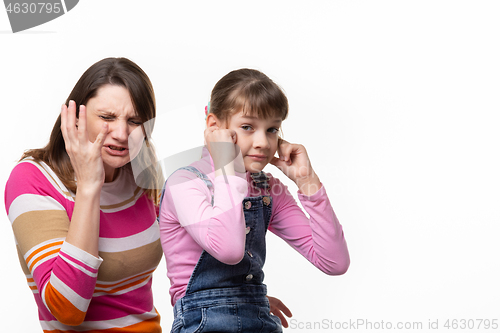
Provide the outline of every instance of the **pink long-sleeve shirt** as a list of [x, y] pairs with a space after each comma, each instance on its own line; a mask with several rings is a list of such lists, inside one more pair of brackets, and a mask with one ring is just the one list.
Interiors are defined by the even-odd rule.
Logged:
[[[213, 162], [208, 150], [204, 147], [201, 159], [190, 165], [207, 175], [213, 186], [212, 192], [206, 184], [191, 171], [179, 170], [173, 173], [167, 181], [160, 211], [160, 237], [167, 264], [167, 274], [171, 283], [170, 293], [172, 305], [185, 294], [189, 279], [204, 249], [219, 261], [228, 264], [236, 264], [243, 258], [245, 247], [245, 222], [242, 204], [243, 199], [248, 196], [271, 195], [273, 202], [269, 230], [284, 240], [324, 273], [331, 275], [339, 275], [345, 273], [350, 263], [349, 255], [342, 228], [332, 208], [323, 185], [313, 196], [306, 196], [298, 191], [298, 196], [310, 219], [306, 216], [284, 184], [269, 174], [269, 189], [255, 188], [249, 173], [233, 176], [227, 176], [227, 184], [223, 176], [215, 177]], [[213, 207], [211, 203], [212, 193], [214, 198]]]

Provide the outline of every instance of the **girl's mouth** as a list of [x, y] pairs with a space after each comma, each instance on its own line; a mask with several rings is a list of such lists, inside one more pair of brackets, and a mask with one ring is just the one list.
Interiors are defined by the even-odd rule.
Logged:
[[268, 158], [264, 155], [246, 155], [249, 157], [254, 160], [259, 161], [264, 161]]

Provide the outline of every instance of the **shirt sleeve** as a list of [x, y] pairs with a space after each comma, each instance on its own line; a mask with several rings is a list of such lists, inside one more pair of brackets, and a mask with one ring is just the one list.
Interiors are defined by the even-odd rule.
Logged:
[[270, 223], [269, 230], [284, 240], [320, 270], [329, 275], [339, 275], [346, 272], [350, 263], [349, 255], [342, 228], [334, 212], [323, 185], [313, 196], [306, 196], [298, 191], [298, 196], [304, 208], [310, 217], [306, 216], [284, 184], [274, 177], [271, 189], [273, 196], [273, 214]]
[[244, 257], [245, 239], [245, 222], [242, 204], [247, 192], [247, 181], [237, 176], [227, 176], [227, 183], [224, 176], [216, 177], [213, 184], [213, 193], [214, 201], [212, 206], [212, 194], [206, 184], [192, 172], [185, 170], [179, 170], [167, 179], [160, 215], [160, 225], [165, 219], [176, 220], [180, 224], [200, 247], [221, 262], [232, 265], [238, 263]]
[[11, 174], [5, 188], [5, 201], [7, 213], [11, 222], [22, 266], [27, 275], [28, 283], [33, 282], [32, 288], [35, 293], [39, 293], [44, 305], [50, 312], [57, 320], [66, 325], [78, 325], [84, 320], [95, 286], [97, 278], [97, 272], [102, 260], [70, 244], [65, 242], [70, 220], [68, 209], [72, 212], [73, 202], [64, 197], [59, 190], [55, 188], [54, 182], [47, 179], [50, 175], [42, 173], [36, 166], [28, 162], [24, 162], [17, 165]]

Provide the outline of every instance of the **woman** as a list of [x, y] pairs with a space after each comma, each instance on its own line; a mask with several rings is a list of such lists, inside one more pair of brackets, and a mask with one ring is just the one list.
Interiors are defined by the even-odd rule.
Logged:
[[[161, 258], [162, 253], [157, 222], [158, 190], [164, 181], [157, 166], [154, 149], [148, 137], [153, 128], [156, 112], [154, 91], [149, 79], [139, 66], [126, 58], [106, 58], [91, 66], [81, 77], [70, 94], [52, 131], [49, 142], [44, 148], [28, 150], [12, 172], [6, 186], [5, 197], [6, 209], [12, 224], [21, 264], [38, 306], [40, 323], [45, 332], [85, 331], [90, 332], [161, 332], [160, 317], [153, 304], [151, 277]], [[288, 310], [279, 300], [271, 299], [274, 313], [284, 320], [280, 310], [290, 315]]]

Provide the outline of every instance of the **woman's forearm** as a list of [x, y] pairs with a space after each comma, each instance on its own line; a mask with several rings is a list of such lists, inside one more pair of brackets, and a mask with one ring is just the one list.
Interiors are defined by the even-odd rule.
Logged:
[[100, 190], [79, 188], [77, 190], [74, 208], [69, 227], [68, 233], [66, 237], [66, 241], [96, 257], [99, 257], [99, 251], [98, 247], [99, 237], [100, 211]]

